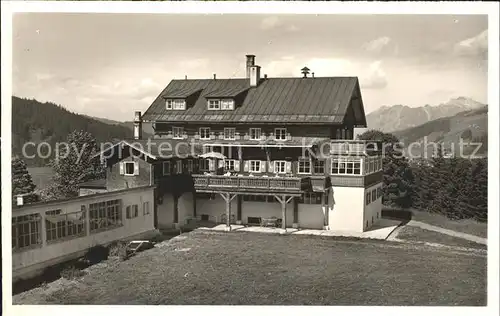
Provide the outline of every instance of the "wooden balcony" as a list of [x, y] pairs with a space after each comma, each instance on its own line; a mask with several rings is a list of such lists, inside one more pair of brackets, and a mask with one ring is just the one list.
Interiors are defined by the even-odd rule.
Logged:
[[241, 192], [262, 192], [291, 193], [295, 192], [299, 193], [307, 187], [310, 186], [310, 179], [294, 177], [272, 177], [230, 176], [208, 175], [192, 175], [194, 182], [195, 190], [202, 192], [224, 191]]

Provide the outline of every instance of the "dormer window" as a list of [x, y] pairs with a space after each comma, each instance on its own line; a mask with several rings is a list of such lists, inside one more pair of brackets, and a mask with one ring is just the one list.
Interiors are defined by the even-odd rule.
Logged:
[[234, 110], [234, 100], [230, 99], [210, 99], [207, 104], [208, 108], [208, 110]]
[[209, 100], [208, 103], [208, 110], [220, 110], [220, 100]]
[[182, 99], [167, 99], [166, 102], [166, 109], [169, 110], [186, 110], [186, 101]]
[[228, 99], [224, 99], [226, 100], [221, 100], [221, 110], [234, 110], [234, 100]]

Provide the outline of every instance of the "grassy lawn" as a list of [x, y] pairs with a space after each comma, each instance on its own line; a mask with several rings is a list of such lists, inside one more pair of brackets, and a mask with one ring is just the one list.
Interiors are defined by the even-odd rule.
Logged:
[[436, 243], [445, 245], [449, 246], [462, 247], [482, 249], [487, 249], [486, 245], [481, 244], [471, 241], [456, 237], [451, 236], [437, 232], [424, 229], [417, 227], [409, 226], [405, 226], [398, 232], [397, 238], [402, 240], [422, 242]]
[[148, 250], [126, 261], [108, 260], [87, 269], [87, 274], [80, 279], [71, 281], [61, 279], [52, 284], [13, 296], [13, 304], [209, 304], [304, 305], [486, 305], [486, 259], [484, 255], [425, 246], [376, 241], [338, 240], [323, 237], [244, 233], [223, 233], [195, 231], [156, 245], [154, 249]]
[[487, 238], [487, 223], [483, 223], [475, 221], [470, 219], [462, 220], [451, 220], [442, 215], [433, 213], [426, 212], [422, 211], [412, 210], [412, 219], [418, 221], [448, 229], [453, 230], [460, 232], [466, 233], [477, 236]]

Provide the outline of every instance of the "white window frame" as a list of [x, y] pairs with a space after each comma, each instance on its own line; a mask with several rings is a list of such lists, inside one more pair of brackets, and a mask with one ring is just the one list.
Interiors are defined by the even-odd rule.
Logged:
[[174, 99], [172, 105], [172, 109], [175, 110], [185, 110], [186, 108], [186, 101], [182, 99]]
[[[236, 160], [234, 159], [226, 159], [225, 162], [224, 166], [225, 170], [231, 171], [235, 171]], [[231, 165], [232, 163], [232, 167], [231, 169]], [[229, 164], [229, 168], [228, 166]]]
[[[258, 173], [262, 172], [262, 168], [261, 163], [263, 163], [259, 160], [250, 160], [249, 163], [249, 172], [252, 173]], [[254, 169], [252, 168], [253, 166], [257, 167], [258, 165], [258, 168]]]
[[220, 110], [221, 107], [220, 100], [216, 99], [209, 99], [207, 102], [207, 109], [210, 110]]
[[[172, 126], [172, 131], [173, 139], [183, 139], [184, 128], [182, 127], [174, 126], [173, 128]], [[178, 133], [175, 132], [178, 131]], [[178, 136], [175, 135], [178, 134]]]
[[230, 99], [224, 99], [220, 100], [220, 110], [234, 110], [234, 100]]
[[[210, 138], [210, 127], [200, 127], [199, 129], [200, 139], [203, 140], [209, 140]], [[208, 131], [207, 135], [204, 135], [202, 132], [202, 130], [206, 132]], [[207, 137], [202, 137], [204, 136], [209, 136]]]
[[145, 201], [144, 203], [143, 201], [143, 215], [148, 215], [150, 214], [149, 201]]
[[[130, 161], [125, 161], [124, 164], [123, 169], [124, 167], [124, 175], [127, 176], [134, 176], [135, 174], [135, 166], [136, 162]], [[132, 164], [133, 168], [132, 166], [132, 173], [128, 173], [127, 170], [127, 164]]]
[[[250, 128], [249, 131], [250, 140], [259, 140], [261, 139], [262, 131], [261, 133], [261, 128]], [[256, 132], [257, 135], [258, 133], [258, 137], [254, 138], [252, 134], [252, 132]]]
[[[224, 128], [224, 140], [235, 140], [236, 128]], [[226, 132], [228, 132], [229, 136], [233, 135], [231, 136], [233, 137], [226, 137]]]
[[[361, 167], [363, 163], [362, 160], [355, 158], [332, 158], [331, 162], [330, 169], [331, 174], [338, 175], [356, 176], [360, 176], [363, 172]], [[358, 168], [354, 168], [356, 164], [360, 164]], [[350, 169], [353, 171], [350, 173], [348, 173], [348, 169]], [[336, 168], [334, 170], [334, 168], [335, 163], [336, 164]], [[356, 170], [358, 170], [358, 173], [356, 173]], [[340, 170], [343, 169], [343, 171]], [[333, 171], [336, 170], [336, 172]], [[343, 166], [342, 168], [340, 167]]]
[[[162, 173], [164, 176], [167, 175], [171, 175], [171, 162], [169, 161], [164, 161], [162, 165]], [[168, 165], [168, 168], [165, 168], [166, 165]], [[166, 171], [168, 172], [165, 172]]]
[[[274, 168], [274, 173], [279, 174], [285, 174], [286, 172], [286, 161], [282, 160], [277, 160], [279, 161], [274, 161], [273, 170]], [[282, 168], [282, 172], [281, 170]]]
[[[300, 159], [298, 160], [297, 169], [297, 173], [300, 174], [311, 174], [311, 159]], [[301, 172], [301, 163], [308, 163], [309, 167], [309, 172]]]
[[176, 170], [175, 174], [182, 174], [183, 172], [183, 160], [177, 160], [175, 163], [175, 172]]
[[188, 173], [192, 173], [194, 169], [194, 163], [192, 159], [188, 159], [187, 162], [187, 169]]
[[[287, 129], [285, 128], [275, 128], [274, 131], [274, 136], [275, 140], [279, 141], [283, 141], [287, 140]], [[280, 133], [280, 137], [278, 137], [278, 133], [279, 135]], [[279, 130], [279, 133], [278, 132]]]
[[201, 158], [199, 167], [200, 171], [209, 171], [210, 169], [210, 164], [209, 159], [202, 159]]

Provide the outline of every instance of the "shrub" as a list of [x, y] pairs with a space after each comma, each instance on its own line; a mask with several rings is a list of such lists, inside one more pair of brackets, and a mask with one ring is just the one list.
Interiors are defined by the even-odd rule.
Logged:
[[85, 273], [85, 272], [76, 268], [73, 266], [69, 266], [65, 268], [60, 272], [61, 277], [66, 279], [70, 280], [81, 277], [86, 274]]

